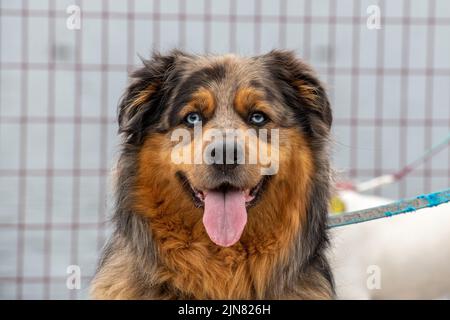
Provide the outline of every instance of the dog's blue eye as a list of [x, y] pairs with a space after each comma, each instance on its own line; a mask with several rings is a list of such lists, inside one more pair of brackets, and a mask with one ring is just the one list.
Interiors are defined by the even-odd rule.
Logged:
[[250, 115], [249, 121], [253, 124], [257, 125], [261, 125], [265, 123], [267, 121], [267, 117], [263, 113], [259, 112], [256, 112]]
[[202, 118], [200, 114], [196, 112], [190, 112], [185, 118], [185, 122], [190, 125], [194, 125], [202, 121]]

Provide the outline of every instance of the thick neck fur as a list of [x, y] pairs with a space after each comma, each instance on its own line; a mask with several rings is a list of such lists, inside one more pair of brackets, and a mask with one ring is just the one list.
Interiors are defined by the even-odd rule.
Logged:
[[[152, 143], [158, 143], [157, 139], [149, 139], [139, 153], [138, 162], [132, 165], [126, 163], [135, 156], [122, 155], [118, 165], [117, 208], [115, 219], [117, 229], [106, 250], [93, 285], [93, 296], [101, 298], [171, 298], [201, 299], [234, 299], [309, 298], [313, 296], [319, 298], [329, 298], [333, 295], [332, 281], [323, 253], [327, 240], [323, 216], [327, 212], [313, 212], [325, 208], [326, 204], [316, 202], [326, 200], [328, 195], [328, 178], [321, 181], [315, 174], [314, 159], [310, 153], [297, 153], [299, 158], [290, 155], [288, 164], [268, 185], [262, 201], [248, 211], [248, 223], [240, 241], [229, 248], [220, 247], [211, 242], [202, 225], [202, 209], [194, 207], [177, 180], [170, 178], [171, 168], [158, 168], [157, 172], [164, 172], [168, 175], [147, 175], [162, 163], [153, 153]], [[116, 282], [108, 285], [106, 277], [116, 277]]]

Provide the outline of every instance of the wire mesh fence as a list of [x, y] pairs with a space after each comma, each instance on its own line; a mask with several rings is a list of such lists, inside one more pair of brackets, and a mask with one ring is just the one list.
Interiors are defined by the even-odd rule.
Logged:
[[[235, 53], [249, 55], [262, 53], [275, 48], [290, 48], [315, 67], [328, 87], [334, 111], [334, 165], [340, 172], [340, 179], [364, 180], [385, 173], [397, 171], [450, 131], [450, 2], [443, 0], [366, 1], [350, 0], [341, 1], [281, 0], [222, 1], [214, 0], [190, 1], [183, 0], [123, 1], [24, 1], [0, 0], [0, 15], [0, 289], [0, 298], [86, 298], [98, 255], [108, 231], [107, 219], [110, 213], [109, 173], [117, 150], [116, 104], [127, 82], [127, 73], [140, 65], [139, 55], [147, 58], [152, 50], [168, 50], [175, 47], [192, 52]], [[441, 152], [398, 183], [376, 191], [380, 195], [396, 198], [442, 189], [450, 185], [450, 150]], [[69, 290], [66, 285], [68, 265], [80, 266], [82, 278], [81, 289]], [[380, 11], [380, 28], [369, 28], [368, 23], [374, 4]], [[81, 13], [79, 29], [69, 25], [78, 7]]]

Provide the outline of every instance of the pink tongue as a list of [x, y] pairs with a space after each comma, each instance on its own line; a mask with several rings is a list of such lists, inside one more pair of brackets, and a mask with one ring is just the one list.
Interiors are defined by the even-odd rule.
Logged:
[[241, 191], [229, 191], [225, 193], [214, 191], [209, 191], [205, 194], [203, 223], [208, 234], [211, 240], [218, 245], [225, 247], [231, 246], [239, 240], [247, 221], [247, 213], [245, 205], [246, 201], [245, 193]]

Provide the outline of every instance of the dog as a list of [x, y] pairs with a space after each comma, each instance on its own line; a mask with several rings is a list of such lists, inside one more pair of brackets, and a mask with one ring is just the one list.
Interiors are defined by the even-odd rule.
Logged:
[[[116, 168], [114, 230], [104, 250], [91, 286], [91, 297], [95, 299], [331, 299], [335, 296], [333, 278], [325, 254], [328, 245], [327, 218], [330, 189], [329, 141], [332, 113], [325, 89], [313, 70], [291, 51], [275, 50], [255, 57], [242, 57], [234, 55], [194, 55], [174, 49], [166, 54], [156, 53], [131, 75], [131, 82], [118, 107], [118, 121], [122, 144]], [[215, 161], [187, 163], [173, 160], [173, 150], [179, 141], [172, 140], [174, 131], [194, 132], [201, 123], [201, 133], [209, 129], [223, 130], [234, 129], [277, 132], [277, 172], [262, 175], [262, 163], [239, 163], [236, 158], [237, 143], [229, 145], [228, 141], [214, 144], [211, 154], [223, 154], [231, 148], [234, 162]], [[271, 132], [262, 144], [274, 151], [274, 137]], [[185, 151], [194, 150], [194, 142], [187, 141], [180, 147]], [[202, 149], [207, 148], [204, 138], [196, 138]], [[251, 148], [244, 145], [240, 153], [245, 156]]]

